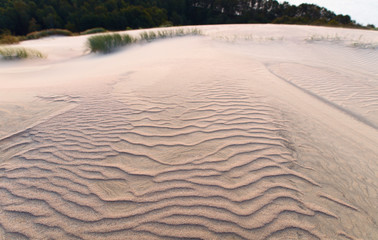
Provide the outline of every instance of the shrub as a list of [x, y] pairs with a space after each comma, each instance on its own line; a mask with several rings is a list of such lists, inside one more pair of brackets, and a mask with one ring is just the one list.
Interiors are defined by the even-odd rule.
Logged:
[[33, 39], [37, 39], [49, 36], [57, 35], [64, 36], [73, 36], [73, 34], [71, 31], [64, 29], [47, 29], [49, 30], [45, 30], [33, 32], [26, 35], [26, 39], [29, 40]]
[[2, 59], [7, 60], [13, 60], [31, 58], [42, 58], [44, 57], [43, 54], [38, 51], [33, 49], [30, 49], [19, 47], [15, 48], [0, 48], [0, 55]]
[[19, 38], [15, 36], [6, 34], [2, 35], [0, 35], [0, 44], [15, 44], [19, 43]]
[[103, 33], [108, 31], [104, 28], [91, 28], [93, 29], [89, 29], [80, 33], [80, 35], [85, 35], [99, 33]]
[[117, 33], [113, 34], [110, 34], [93, 36], [88, 38], [88, 42], [87, 43], [90, 50], [92, 52], [109, 53], [121, 47], [129, 44], [134, 42], [136, 40], [130, 36], [126, 34], [125, 35], [121, 35]]

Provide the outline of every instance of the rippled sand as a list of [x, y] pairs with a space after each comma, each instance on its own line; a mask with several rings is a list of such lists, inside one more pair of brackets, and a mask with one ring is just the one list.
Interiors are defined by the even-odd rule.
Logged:
[[[205, 36], [178, 38], [137, 45], [107, 56], [85, 55], [85, 37], [49, 38], [21, 43], [48, 53], [47, 60], [8, 63], [0, 62], [0, 239], [375, 239], [378, 234], [378, 163], [378, 50], [370, 47], [350, 47], [351, 41], [363, 39], [371, 45], [378, 42], [378, 32], [300, 26], [241, 25], [237, 26], [201, 26]], [[308, 41], [309, 36], [332, 36], [337, 33], [343, 40]]]

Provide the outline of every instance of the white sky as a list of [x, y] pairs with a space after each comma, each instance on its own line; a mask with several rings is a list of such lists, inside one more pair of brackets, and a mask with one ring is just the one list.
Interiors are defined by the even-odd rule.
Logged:
[[[378, 0], [286, 0], [288, 2], [291, 4], [299, 5], [302, 3], [309, 3], [324, 7], [331, 11], [332, 11], [336, 14], [342, 14], [352, 16], [350, 17], [358, 23], [365, 25], [368, 24], [373, 24], [378, 28]], [[280, 0], [281, 3], [285, 1], [285, 0]]]

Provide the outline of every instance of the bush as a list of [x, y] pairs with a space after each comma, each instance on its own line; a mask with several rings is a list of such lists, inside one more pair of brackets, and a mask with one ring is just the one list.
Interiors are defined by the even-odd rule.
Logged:
[[70, 31], [65, 29], [47, 29], [49, 30], [45, 30], [33, 32], [26, 35], [26, 39], [29, 40], [33, 39], [37, 39], [49, 36], [57, 35], [64, 36], [71, 36], [75, 35]]
[[15, 36], [6, 34], [2, 35], [0, 35], [0, 44], [15, 44], [19, 43], [19, 38]]
[[87, 43], [90, 50], [92, 52], [109, 53], [121, 47], [132, 43], [135, 42], [134, 38], [126, 34], [125, 35], [121, 35], [116, 33], [117, 34], [110, 34], [93, 36], [88, 38], [88, 42]]
[[44, 58], [43, 54], [36, 50], [18, 47], [19, 48], [0, 48], [0, 55], [2, 59], [7, 60], [13, 60], [31, 58]]
[[102, 33], [107, 32], [107, 30], [103, 28], [91, 28], [93, 29], [89, 29], [80, 33], [80, 35], [85, 35], [98, 33]]

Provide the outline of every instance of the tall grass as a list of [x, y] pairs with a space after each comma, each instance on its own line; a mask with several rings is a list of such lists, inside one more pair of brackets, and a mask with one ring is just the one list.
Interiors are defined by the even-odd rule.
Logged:
[[109, 34], [93, 36], [88, 38], [88, 40], [87, 44], [91, 52], [109, 53], [121, 47], [132, 43], [135, 42], [135, 39], [129, 35], [126, 34], [122, 35], [116, 33], [114, 34]]
[[175, 37], [188, 36], [192, 35], [190, 36], [202, 35], [202, 34], [201, 30], [195, 28], [193, 29], [185, 29], [180, 28], [176, 29], [172, 29], [155, 31], [150, 31], [142, 32], [140, 35], [140, 40], [149, 42], [158, 39], [171, 38]]
[[38, 51], [33, 49], [29, 49], [20, 47], [16, 47], [8, 48], [3, 47], [1, 48], [0, 49], [0, 59], [9, 60], [14, 60], [32, 58], [44, 58], [44, 55]]
[[127, 34], [121, 35], [117, 33], [113, 34], [106, 34], [94, 36], [89, 37], [87, 41], [88, 48], [91, 52], [108, 53], [112, 52], [121, 47], [127, 45], [134, 43], [141, 42], [145, 41], [150, 42], [157, 39], [171, 38], [175, 37], [193, 35], [202, 35], [201, 31], [197, 29], [169, 29], [171, 30], [148, 31], [140, 33], [139, 37], [135, 38]]
[[26, 40], [37, 39], [49, 36], [57, 35], [64, 36], [71, 36], [75, 35], [70, 31], [65, 29], [48, 29], [46, 30], [38, 31], [30, 33], [26, 35]]

